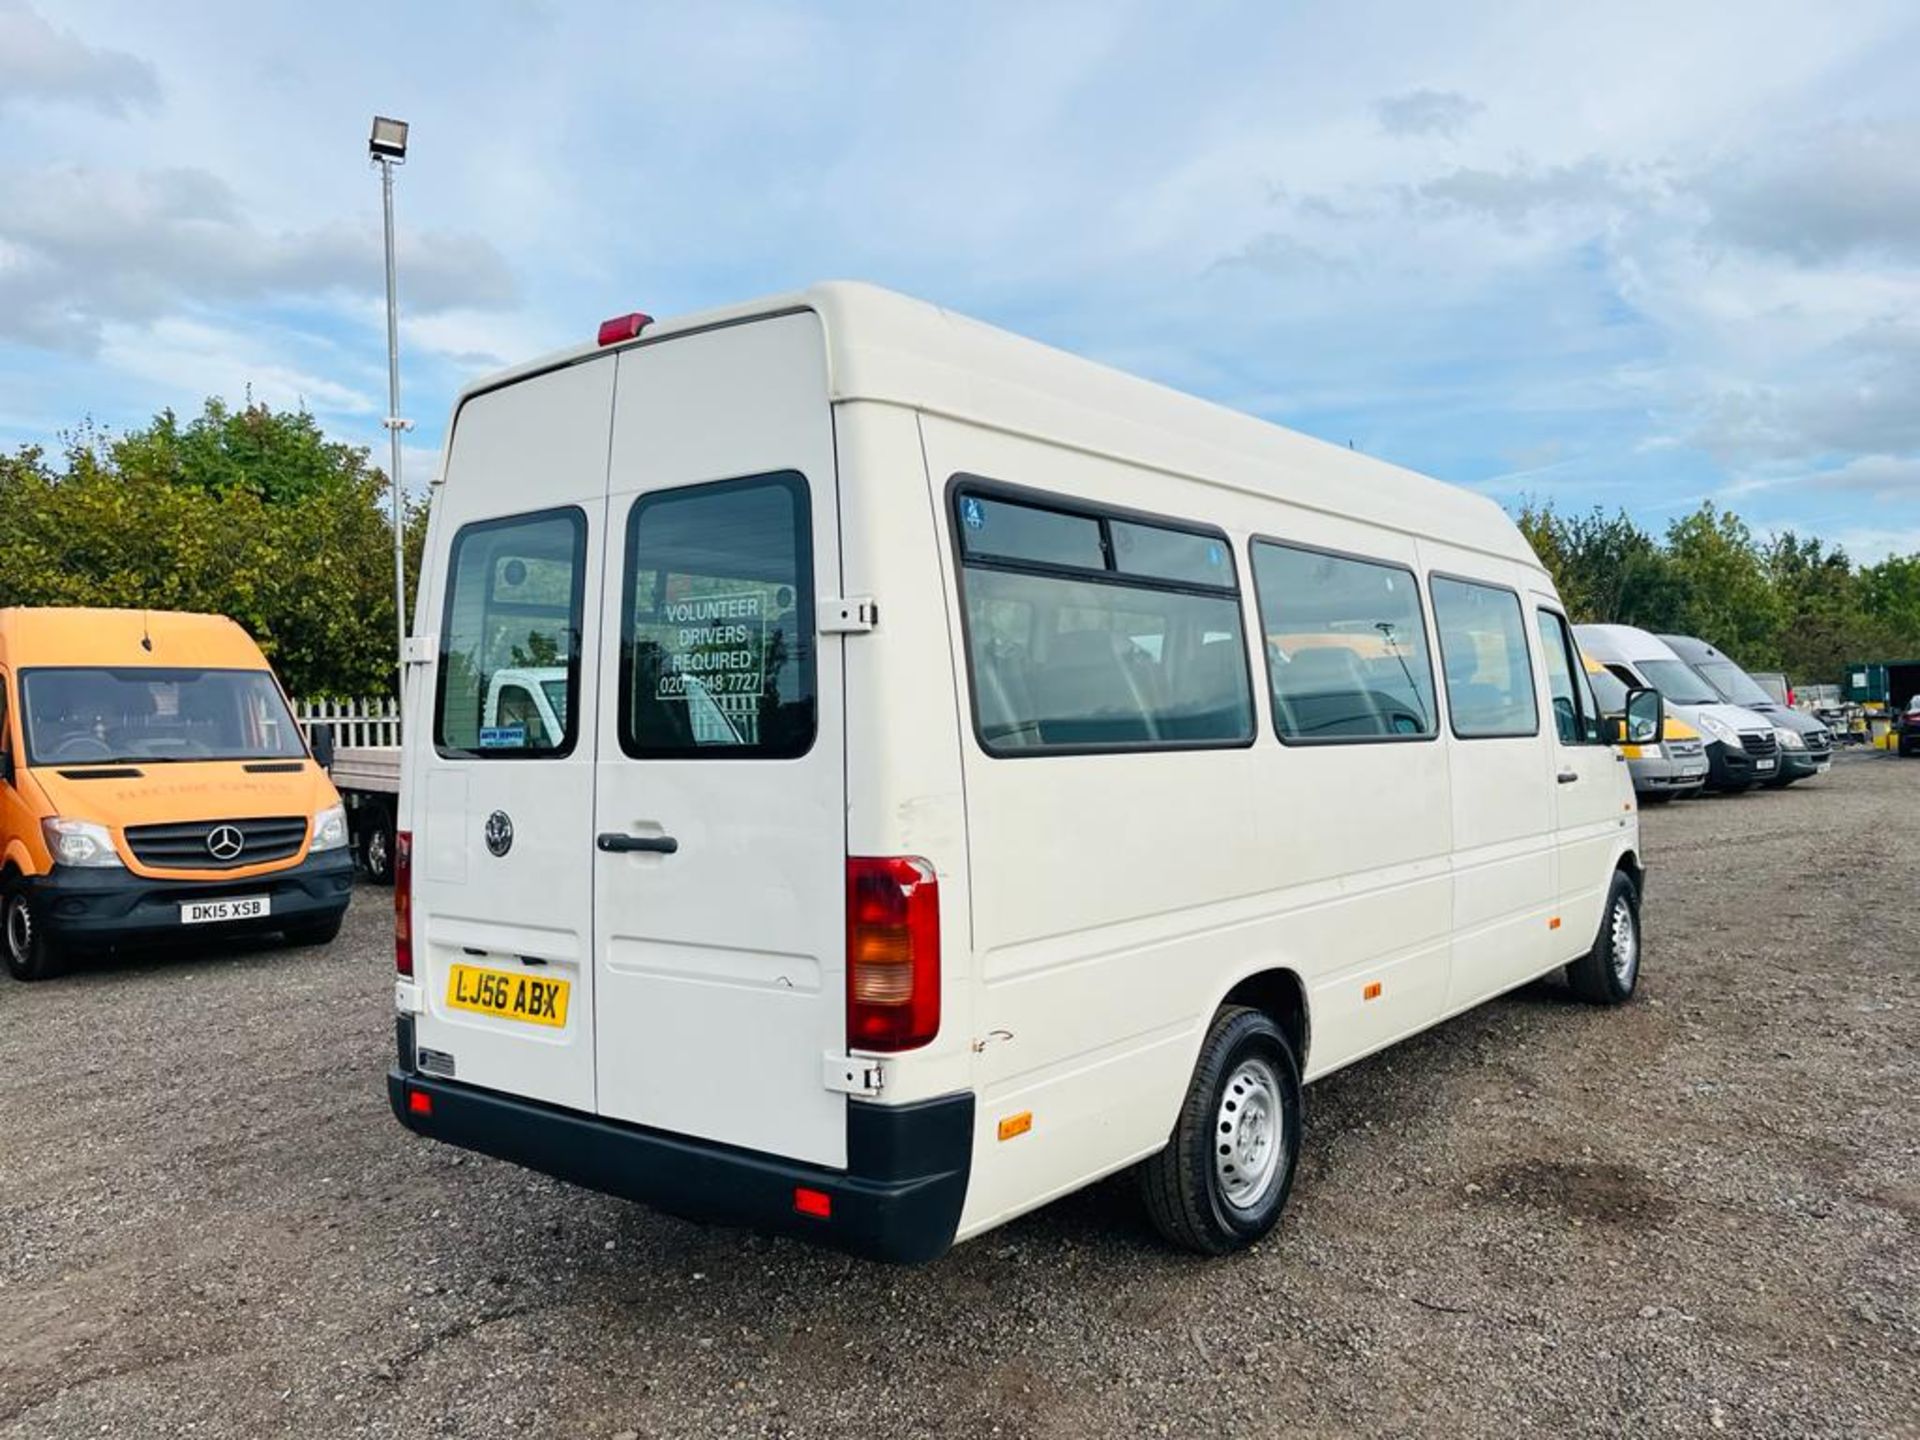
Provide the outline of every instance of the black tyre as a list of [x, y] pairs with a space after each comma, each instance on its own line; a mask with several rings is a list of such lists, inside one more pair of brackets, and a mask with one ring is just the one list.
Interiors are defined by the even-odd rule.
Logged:
[[369, 879], [377, 885], [392, 885], [394, 880], [395, 833], [392, 811], [382, 803], [369, 806], [363, 820], [359, 840], [360, 861]]
[[31, 897], [24, 884], [16, 878], [9, 880], [0, 892], [0, 951], [9, 974], [16, 980], [30, 982], [55, 977], [65, 970], [64, 956], [42, 925]]
[[324, 919], [301, 922], [284, 928], [283, 935], [288, 943], [296, 946], [321, 945], [333, 942], [343, 925], [344, 911]]
[[1616, 871], [1607, 896], [1598, 934], [1589, 952], [1566, 967], [1568, 980], [1575, 993], [1586, 1002], [1601, 1005], [1620, 1005], [1630, 999], [1637, 985], [1642, 951], [1638, 887], [1626, 871]]
[[1166, 1148], [1140, 1165], [1138, 1175], [1146, 1207], [1157, 1230], [1172, 1244], [1204, 1254], [1221, 1255], [1253, 1243], [1273, 1229], [1285, 1205], [1294, 1177], [1301, 1139], [1303, 1108], [1298, 1063], [1284, 1034], [1264, 1012], [1238, 1006], [1223, 1006], [1216, 1014], [1201, 1047], [1194, 1075]]

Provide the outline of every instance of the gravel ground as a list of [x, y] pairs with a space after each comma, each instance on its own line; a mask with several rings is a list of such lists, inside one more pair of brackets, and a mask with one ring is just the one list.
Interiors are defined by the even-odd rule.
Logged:
[[1649, 955], [1639, 999], [1621, 1012], [1590, 1011], [1547, 984], [1492, 1004], [1312, 1088], [1300, 1180], [1283, 1226], [1252, 1254], [1206, 1263], [1161, 1250], [1125, 1182], [1108, 1182], [913, 1270], [878, 1267], [782, 1241], [694, 1226], [407, 1136], [387, 1115], [382, 1079], [390, 1043], [387, 894], [362, 889], [341, 940], [327, 950], [252, 950], [113, 964], [37, 988], [0, 983], [0, 1436], [477, 1436], [1512, 1434], [1920, 1435], [1920, 993], [1915, 964], [1920, 763], [1847, 755], [1827, 778], [1782, 793], [1686, 802], [1647, 814]]

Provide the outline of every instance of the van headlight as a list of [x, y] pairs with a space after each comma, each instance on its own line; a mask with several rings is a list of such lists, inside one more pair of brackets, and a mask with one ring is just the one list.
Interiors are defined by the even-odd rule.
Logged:
[[1732, 726], [1719, 718], [1703, 713], [1698, 716], [1698, 725], [1714, 740], [1737, 750], [1743, 748], [1739, 732]]
[[43, 819], [41, 823], [45, 840], [55, 864], [75, 868], [120, 868], [122, 864], [108, 829], [100, 824], [55, 816]]
[[344, 807], [337, 804], [321, 811], [315, 816], [309, 846], [310, 853], [335, 850], [346, 846], [348, 842], [348, 828]]
[[1799, 732], [1785, 727], [1777, 727], [1774, 732], [1781, 747], [1788, 750], [1804, 750], [1806, 746], [1804, 738]]

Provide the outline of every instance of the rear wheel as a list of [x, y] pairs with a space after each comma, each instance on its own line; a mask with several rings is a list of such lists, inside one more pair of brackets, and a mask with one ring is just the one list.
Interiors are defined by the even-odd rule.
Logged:
[[1216, 1256], [1252, 1244], [1274, 1228], [1290, 1192], [1300, 1145], [1303, 1107], [1298, 1065], [1285, 1035], [1268, 1015], [1242, 1006], [1224, 1006], [1217, 1012], [1204, 1040], [1192, 1080], [1166, 1148], [1139, 1166], [1142, 1195], [1156, 1228], [1171, 1244]]
[[64, 968], [64, 959], [52, 938], [45, 932], [33, 901], [23, 881], [16, 877], [8, 881], [0, 900], [0, 927], [3, 931], [3, 954], [8, 973], [16, 980], [31, 982], [57, 976]]
[[395, 849], [393, 813], [385, 804], [376, 803], [367, 808], [360, 839], [361, 862], [370, 880], [379, 885], [392, 885], [394, 877], [393, 870]]
[[1567, 966], [1567, 977], [1574, 992], [1589, 1003], [1616, 1006], [1629, 1000], [1636, 989], [1641, 957], [1641, 940], [1638, 887], [1625, 870], [1616, 871], [1604, 907], [1599, 934], [1589, 952]]

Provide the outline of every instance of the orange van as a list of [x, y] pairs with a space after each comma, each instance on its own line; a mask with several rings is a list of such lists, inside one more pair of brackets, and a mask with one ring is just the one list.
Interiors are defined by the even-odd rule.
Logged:
[[[153, 611], [0, 608], [0, 903], [6, 968], [20, 980], [56, 975], [72, 953], [167, 937], [277, 931], [295, 943], [323, 943], [336, 935], [350, 897], [353, 872], [341, 799], [307, 745], [265, 656], [239, 625], [221, 616]], [[315, 736], [326, 762], [330, 738]]]

